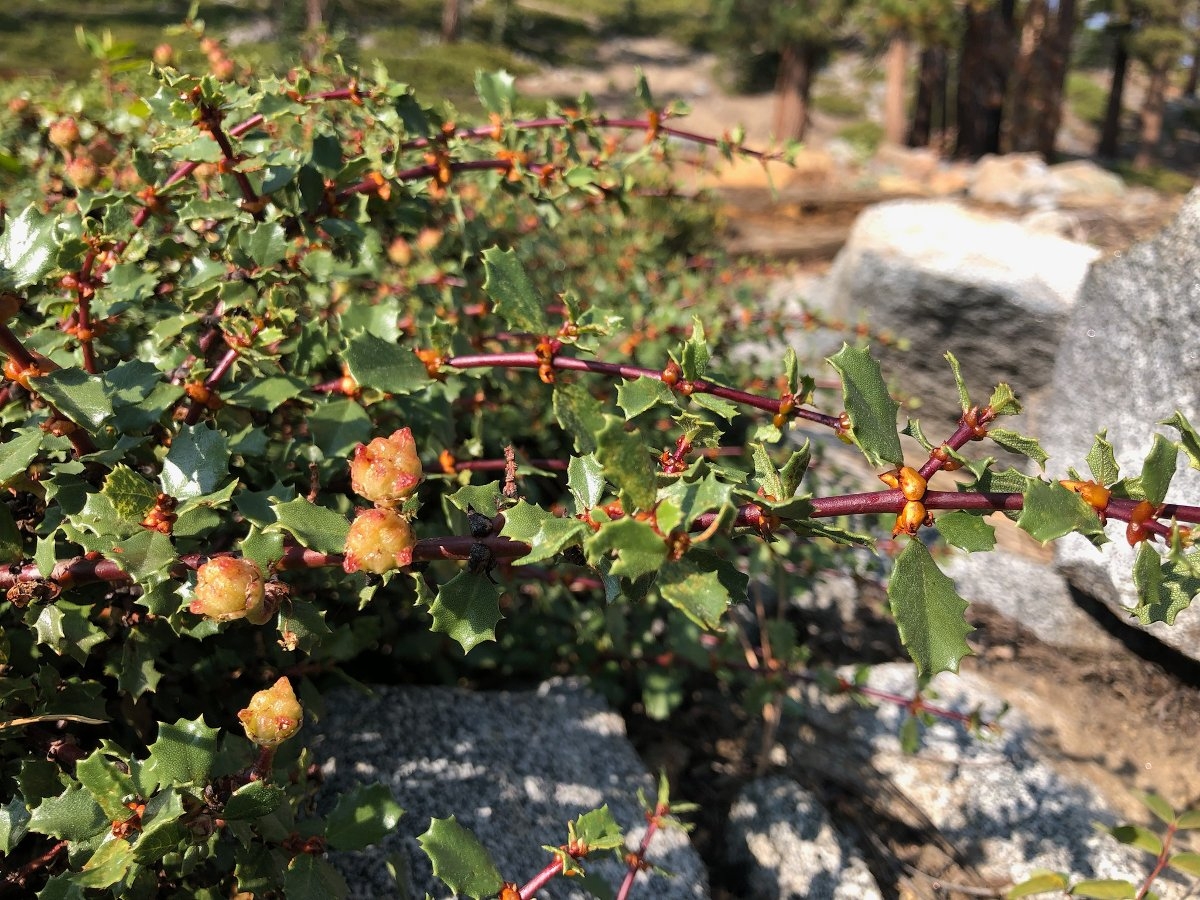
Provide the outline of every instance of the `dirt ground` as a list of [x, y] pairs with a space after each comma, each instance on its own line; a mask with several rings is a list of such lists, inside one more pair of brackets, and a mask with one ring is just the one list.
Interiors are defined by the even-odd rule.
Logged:
[[[1112, 652], [1103, 656], [1047, 646], [1013, 623], [985, 610], [973, 610], [976, 654], [963, 665], [978, 672], [1036, 727], [1039, 754], [1067, 776], [1097, 786], [1118, 813], [1142, 824], [1150, 818], [1136, 798], [1136, 791], [1158, 791], [1179, 807], [1200, 805], [1200, 774], [1194, 741], [1200, 732], [1200, 666], [1154, 648], [1101, 609], [1094, 614], [1119, 637]], [[761, 769], [763, 722], [752, 718], [715, 682], [694, 695], [670, 723], [658, 723], [627, 710], [630, 736], [652, 770], [663, 768], [672, 779], [675, 795], [702, 804], [693, 839], [710, 866], [714, 895], [719, 900], [743, 897], [741, 875], [722, 864], [725, 817], [738, 788]], [[658, 38], [618, 40], [606, 45], [593, 70], [558, 70], [521, 79], [522, 92], [566, 97], [590, 90], [604, 109], [621, 110], [633, 92], [635, 65], [643, 68], [657, 97], [686, 99], [696, 111], [683, 123], [699, 133], [720, 134], [736, 123], [745, 127], [749, 144], [765, 145], [770, 135], [771, 97], [725, 94], [712, 57], [696, 54]], [[956, 867], [943, 838], [881, 806], [878, 784], [839, 781], [801, 761], [772, 759], [767, 768], [783, 768], [823, 796], [837, 820], [866, 839], [860, 842], [887, 898], [930, 898], [1000, 896], [1005, 886], [984, 884]], [[764, 185], [736, 183], [721, 188], [732, 227], [730, 239], [736, 251], [788, 257], [820, 271], [838, 250], [860, 209], [888, 197], [874, 187], [851, 182], [807, 180], [802, 191], [772, 195]], [[823, 634], [816, 658], [838, 662], [905, 658], [890, 620], [881, 614], [877, 587], [868, 589], [864, 612], [853, 633]], [[1179, 199], [1164, 197], [1133, 221], [1097, 212], [1086, 217], [1083, 238], [1112, 253], [1153, 234], [1173, 217]], [[809, 142], [818, 148], [832, 137], [837, 123], [816, 114]], [[1087, 126], [1075, 120], [1067, 123], [1072, 142], [1088, 143]]]

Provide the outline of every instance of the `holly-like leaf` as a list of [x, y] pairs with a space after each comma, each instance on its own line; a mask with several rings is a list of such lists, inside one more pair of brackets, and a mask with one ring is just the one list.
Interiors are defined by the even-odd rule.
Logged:
[[160, 788], [172, 785], [194, 785], [206, 783], [211, 773], [218, 749], [217, 739], [220, 733], [219, 729], [207, 727], [202, 717], [194, 720], [179, 719], [173, 724], [159, 723], [157, 740], [149, 747], [150, 754], [144, 765], [144, 773]]
[[960, 400], [961, 409], [965, 412], [971, 407], [969, 394], [962, 375], [960, 365], [953, 353], [948, 351], [943, 355], [951, 367], [956, 386]]
[[[662, 491], [662, 501], [671, 503], [678, 508], [682, 522], [689, 524], [698, 516], [704, 513], [713, 512], [732, 518], [735, 511], [731, 500], [733, 487], [721, 481], [710, 472], [701, 477], [693, 480], [678, 479]], [[670, 530], [660, 517], [660, 526], [665, 532]]]
[[1191, 468], [1200, 470], [1200, 435], [1181, 412], [1177, 410], [1171, 417], [1158, 423], [1173, 427], [1180, 432], [1180, 445], [1189, 458]]
[[127, 770], [123, 772], [116, 762], [109, 758], [109, 754], [102, 748], [96, 750], [87, 757], [76, 764], [76, 777], [84, 788], [89, 792], [108, 818], [115, 821], [122, 821], [128, 817], [129, 811], [123, 804], [124, 799], [137, 793], [133, 780], [128, 773], [128, 762], [120, 763]]
[[20, 842], [27, 833], [30, 814], [22, 797], [18, 794], [11, 799], [8, 803], [0, 807], [0, 853], [9, 854]]
[[705, 334], [703, 323], [699, 317], [694, 317], [691, 336], [683, 345], [681, 352], [681, 367], [684, 379], [691, 381], [702, 379], [707, 371], [710, 356]]
[[236, 790], [229, 798], [223, 810], [223, 818], [230, 820], [255, 820], [271, 814], [277, 809], [286, 796], [284, 789], [265, 781], [255, 781]]
[[1107, 430], [1096, 434], [1092, 447], [1085, 458], [1093, 479], [1098, 483], [1104, 485], [1111, 485], [1119, 479], [1120, 469], [1116, 460], [1113, 446], [1107, 439]]
[[997, 428], [990, 428], [987, 435], [999, 445], [1010, 451], [1027, 457], [1037, 463], [1040, 469], [1044, 469], [1044, 464], [1049, 457], [1036, 439], [1021, 434], [1007, 429]]
[[[721, 619], [733, 601], [735, 595], [731, 593], [732, 580], [727, 571], [723, 571], [715, 556], [697, 551], [684, 554], [680, 560], [668, 562], [662, 566], [657, 582], [661, 595], [690, 619], [705, 629], [714, 630], [720, 626]], [[742, 579], [737, 597], [743, 597], [745, 592], [745, 581]]]
[[1048, 483], [1033, 479], [1024, 495], [1023, 508], [1017, 522], [1020, 527], [1036, 539], [1044, 543], [1074, 532], [1079, 532], [1098, 544], [1106, 541], [1098, 513], [1077, 494], [1065, 488], [1056, 482]]
[[93, 797], [84, 787], [71, 784], [58, 796], [48, 797], [32, 809], [29, 824], [30, 831], [72, 841], [85, 841], [102, 831], [111, 827], [111, 823]]
[[595, 436], [604, 425], [604, 418], [600, 404], [582, 384], [560, 381], [555, 386], [553, 398], [553, 409], [557, 420], [565, 432], [570, 435], [577, 453], [588, 454], [595, 452], [597, 448]]
[[349, 896], [349, 888], [342, 876], [324, 857], [306, 853], [300, 853], [289, 862], [283, 880], [283, 894], [290, 900], [327, 900]]
[[20, 430], [11, 439], [0, 445], [0, 486], [5, 486], [17, 476], [25, 473], [29, 465], [37, 455], [45, 435], [38, 427]]
[[343, 851], [356, 851], [378, 842], [395, 828], [404, 813], [403, 808], [395, 801], [392, 790], [384, 784], [375, 783], [368, 785], [359, 785], [339, 797], [337, 804], [327, 817], [326, 834], [332, 848]]
[[345, 517], [329, 509], [316, 505], [301, 496], [290, 501], [272, 504], [278, 520], [276, 526], [289, 532], [304, 546], [322, 553], [335, 553], [343, 551], [350, 524]]
[[560, 517], [522, 500], [514, 507], [505, 512], [505, 523], [500, 535], [530, 544], [531, 552], [521, 559], [523, 565], [550, 560], [568, 546], [579, 544], [592, 532], [585, 523], [573, 517]]
[[499, 607], [500, 588], [484, 576], [461, 571], [452, 579], [440, 587], [436, 598], [430, 606], [429, 611], [433, 619], [432, 630], [446, 634], [462, 646], [464, 653], [468, 653], [476, 646], [485, 641], [496, 641], [494, 627], [502, 617]]
[[634, 380], [623, 380], [617, 389], [617, 404], [624, 411], [626, 420], [630, 420], [642, 413], [661, 405], [672, 403], [674, 395], [670, 388], [660, 380], [646, 376], [642, 376]]
[[623, 832], [606, 804], [601, 807], [582, 814], [569, 826], [568, 835], [588, 848], [589, 853], [615, 849], [622, 846], [624, 839]]
[[598, 454], [607, 480], [617, 487], [625, 501], [627, 512], [651, 508], [654, 504], [657, 487], [657, 478], [654, 463], [638, 432], [626, 432], [623, 421], [615, 416], [604, 416], [605, 425], [597, 436]]
[[453, 893], [479, 900], [496, 894], [501, 888], [504, 881], [487, 851], [474, 835], [451, 816], [447, 819], [432, 818], [429, 829], [418, 837], [418, 842], [432, 863], [434, 875], [444, 882]]
[[76, 366], [53, 371], [30, 381], [37, 391], [48, 401], [54, 404], [67, 418], [86, 429], [94, 432], [113, 416], [113, 407], [102, 378], [88, 373]]
[[307, 423], [314, 443], [327, 458], [348, 456], [356, 445], [370, 440], [373, 428], [370, 417], [356, 400], [342, 398], [319, 404], [307, 417]]
[[109, 502], [117, 518], [125, 525], [138, 527], [148, 512], [154, 507], [159, 492], [144, 478], [125, 465], [119, 464], [111, 470], [105, 481], [101, 493]]
[[900, 444], [896, 421], [899, 405], [889, 394], [878, 364], [866, 349], [857, 350], [844, 343], [843, 348], [828, 360], [838, 373], [842, 381], [844, 405], [850, 422], [850, 437], [860, 448], [873, 468], [887, 463], [903, 465], [903, 452]]
[[54, 261], [58, 246], [55, 234], [55, 217], [42, 214], [34, 205], [30, 205], [14, 218], [8, 220], [0, 237], [0, 290], [17, 291], [38, 281], [54, 268]]
[[245, 260], [237, 260], [250, 269], [269, 269], [285, 258], [287, 247], [287, 238], [283, 226], [278, 222], [259, 222], [248, 228], [239, 229], [236, 240], [236, 247]]
[[1144, 462], [1141, 477], [1141, 485], [1147, 500], [1157, 506], [1163, 502], [1176, 469], [1178, 452], [1178, 446], [1159, 434], [1155, 434], [1152, 447]]
[[590, 562], [597, 564], [611, 552], [616, 552], [616, 559], [612, 566], [611, 574], [633, 580], [657, 570], [664, 562], [667, 551], [663, 538], [647, 523], [629, 517], [625, 517], [605, 524], [585, 543], [585, 551]]
[[409, 349], [381, 339], [370, 333], [360, 333], [351, 337], [342, 355], [351, 376], [362, 386], [397, 395], [407, 395], [428, 386], [431, 380], [424, 364]]
[[1178, 613], [1189, 607], [1194, 598], [1200, 594], [1200, 577], [1196, 574], [1200, 570], [1196, 553], [1163, 559], [1148, 541], [1140, 544], [1133, 568], [1133, 579], [1138, 595], [1138, 602], [1132, 611], [1143, 625], [1161, 621], [1172, 626]]
[[968, 603], [955, 593], [953, 582], [939, 569], [923, 542], [911, 538], [903, 552], [897, 557], [888, 588], [892, 611], [903, 643], [922, 676], [931, 676], [943, 671], [957, 672], [961, 659], [972, 653], [964, 638], [974, 629], [964, 620]]
[[577, 504], [576, 512], [581, 513], [595, 506], [601, 500], [606, 482], [603, 473], [603, 468], [595, 456], [589, 454], [584, 456], [572, 457], [567, 468], [568, 486]]
[[230, 454], [225, 437], [221, 432], [205, 425], [185, 426], [175, 435], [163, 464], [160, 480], [164, 492], [179, 499], [195, 498], [212, 492], [229, 474], [228, 465]]
[[936, 518], [935, 525], [938, 531], [947, 542], [969, 552], [987, 552], [994, 548], [996, 541], [994, 527], [985, 521], [981, 515], [961, 510], [944, 513]]
[[505, 70], [490, 72], [477, 69], [474, 84], [476, 93], [485, 111], [503, 116], [511, 116], [516, 99], [515, 78]]
[[1007, 383], [1001, 383], [996, 386], [990, 399], [989, 404], [996, 416], [1015, 415], [1020, 413], [1024, 408]]
[[470, 507], [480, 514], [492, 518], [496, 516], [504, 499], [499, 482], [491, 482], [485, 485], [465, 485], [447, 498], [456, 507], [464, 512]]
[[550, 328], [543, 301], [514, 250], [503, 251], [496, 247], [491, 247], [483, 252], [485, 275], [484, 291], [494, 302], [494, 311], [514, 330], [529, 332], [539, 336], [546, 334]]

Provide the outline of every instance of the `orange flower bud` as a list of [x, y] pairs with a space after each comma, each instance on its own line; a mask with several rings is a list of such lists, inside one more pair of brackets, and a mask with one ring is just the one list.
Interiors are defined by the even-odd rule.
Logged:
[[928, 524], [928, 517], [924, 505], [918, 501], [908, 501], [898, 516], [892, 533], [893, 537], [897, 536], [901, 533], [906, 533], [914, 537], [922, 525]]
[[907, 501], [918, 501], [924, 497], [927, 486], [927, 480], [915, 470], [908, 466], [904, 466], [899, 469], [898, 476], [899, 486]]
[[369, 573], [380, 574], [409, 565], [412, 560], [412, 552], [416, 542], [416, 538], [407, 520], [390, 508], [377, 508], [361, 512], [351, 524], [346, 540], [343, 568], [348, 574], [361, 570]]
[[233, 557], [214, 557], [198, 568], [194, 598], [188, 607], [190, 612], [222, 623], [244, 618], [256, 625], [266, 624], [274, 614], [276, 608], [266, 600], [263, 576], [259, 567], [253, 560]]

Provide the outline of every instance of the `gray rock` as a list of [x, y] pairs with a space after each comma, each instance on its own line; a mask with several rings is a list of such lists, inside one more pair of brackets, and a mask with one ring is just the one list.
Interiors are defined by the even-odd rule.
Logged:
[[1115, 640], [1094, 622], [1091, 616], [1078, 607], [1071, 596], [1068, 584], [1052, 565], [1024, 558], [998, 548], [994, 552], [956, 555], [942, 568], [953, 580], [959, 595], [969, 602], [985, 605], [1036, 634], [1041, 641], [1050, 645], [1110, 652]]
[[1086, 208], [1109, 207], [1119, 203], [1125, 197], [1127, 190], [1125, 183], [1118, 175], [1102, 168], [1089, 160], [1075, 160], [1051, 166], [1048, 171], [1048, 186], [1058, 205], [1075, 208]]
[[[1158, 430], [1174, 440], [1179, 434], [1156, 424], [1180, 408], [1193, 424], [1200, 422], [1200, 391], [1196, 377], [1200, 367], [1200, 191], [1193, 190], [1175, 222], [1159, 236], [1094, 266], [1084, 283], [1055, 362], [1052, 384], [1043, 406], [1036, 408], [1034, 427], [1051, 458], [1050, 471], [1061, 476], [1070, 464], [1080, 468], [1097, 432], [1105, 428], [1124, 472], [1138, 472]], [[1099, 552], [1081, 537], [1071, 536], [1056, 543], [1056, 563], [1073, 585], [1099, 599], [1120, 614], [1138, 602], [1131, 575], [1134, 554], [1120, 533]], [[1172, 628], [1158, 623], [1147, 629], [1164, 642], [1195, 659], [1200, 659], [1200, 611], [1191, 608], [1180, 613]], [[1200, 476], [1182, 458], [1167, 499], [1184, 504], [1200, 504]]]
[[980, 159], [976, 165], [967, 194], [977, 202], [1019, 207], [1037, 206], [1042, 207], [1053, 205], [1054, 195], [1047, 166], [1039, 155], [1030, 153], [1024, 154], [988, 155]]
[[[339, 794], [359, 784], [379, 782], [389, 785], [406, 812], [395, 832], [363, 853], [330, 854], [357, 898], [403, 897], [386, 869], [390, 861], [409, 880], [413, 896], [447, 897], [447, 888], [436, 880], [415, 838], [429, 828], [430, 818], [454, 816], [488, 848], [504, 879], [523, 885], [552, 859], [542, 846], [566, 843], [568, 821], [605, 803], [627, 833], [627, 846], [635, 848], [646, 826], [636, 795], [639, 787], [652, 799], [656, 786], [626, 738], [623, 721], [599, 697], [575, 683], [555, 679], [535, 691], [482, 693], [440, 687], [377, 687], [370, 696], [347, 690], [332, 694], [312, 745], [327, 778], [319, 801], [330, 806]], [[650, 846], [650, 860], [677, 876], [669, 879], [654, 873], [640, 874], [642, 894], [675, 900], [702, 900], [709, 896], [706, 870], [685, 834], [673, 828], [657, 832]], [[591, 896], [561, 877], [538, 894], [546, 898], [581, 898]], [[625, 872], [611, 857], [588, 867], [616, 888]]]
[[793, 781], [780, 777], [768, 777], [751, 782], [741, 791], [731, 807], [728, 828], [728, 858], [732, 864], [747, 869], [748, 900], [878, 900], [881, 894], [872, 874], [852, 843], [834, 829], [827, 812], [815, 796]]
[[926, 404], [921, 416], [930, 439], [937, 440], [940, 429], [929, 429], [928, 413], [957, 418], [957, 394], [942, 352], [952, 350], [962, 364], [969, 387], [985, 402], [996, 382], [1007, 381], [1022, 398], [1048, 382], [1063, 329], [1089, 265], [1100, 254], [1096, 249], [973, 212], [952, 201], [895, 201], [874, 206], [861, 214], [822, 288], [832, 312], [852, 322], [864, 316], [873, 327], [911, 339], [914, 349], [906, 353], [877, 348], [885, 373]]
[[[920, 750], [914, 755], [904, 754], [897, 736], [905, 711], [889, 702], [870, 710], [849, 703], [824, 727], [839, 729], [847, 751], [866, 759], [868, 768], [881, 774], [932, 823], [963, 860], [991, 883], [1020, 882], [1040, 868], [1070, 873], [1072, 878], [1124, 878], [1140, 884], [1154, 861], [1095, 829], [1094, 823], [1117, 824], [1116, 817], [1092, 786], [1071, 782], [1038, 757], [1033, 727], [1018, 711], [1010, 711], [1003, 717], [1001, 734], [975, 738], [957, 724], [939, 720], [923, 731]], [[938, 706], [967, 712], [980, 707], [986, 716], [996, 714], [1003, 700], [972, 672], [956, 676], [944, 673], [931, 681]], [[868, 678], [870, 687], [908, 697], [916, 691], [915, 667], [898, 663], [875, 667]], [[1185, 896], [1185, 881], [1169, 874], [1154, 885], [1164, 899]]]

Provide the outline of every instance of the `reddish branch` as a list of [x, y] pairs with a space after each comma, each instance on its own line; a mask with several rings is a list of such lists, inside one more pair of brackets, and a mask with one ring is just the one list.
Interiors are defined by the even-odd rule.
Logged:
[[669, 807], [664, 804], [657, 804], [655, 810], [646, 812], [647, 828], [641, 840], [637, 851], [627, 854], [625, 859], [627, 870], [616, 896], [616, 900], [627, 900], [637, 875], [649, 867], [647, 855], [651, 841], [659, 828], [663, 819], [670, 814]]

